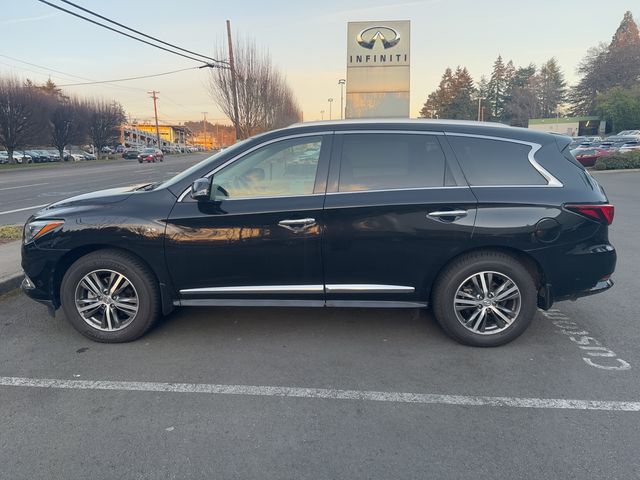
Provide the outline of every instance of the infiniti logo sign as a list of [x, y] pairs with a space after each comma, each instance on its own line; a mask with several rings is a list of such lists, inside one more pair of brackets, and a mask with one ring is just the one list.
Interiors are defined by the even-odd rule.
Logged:
[[356, 37], [356, 42], [365, 49], [373, 49], [377, 41], [381, 41], [384, 49], [388, 49], [397, 45], [401, 41], [400, 33], [394, 28], [383, 26], [374, 26], [361, 30]]

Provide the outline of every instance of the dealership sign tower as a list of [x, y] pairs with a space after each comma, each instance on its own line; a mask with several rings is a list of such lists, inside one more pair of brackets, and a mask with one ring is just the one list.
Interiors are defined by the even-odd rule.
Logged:
[[346, 118], [395, 117], [409, 117], [410, 109], [410, 21], [387, 21], [385, 22], [348, 22]]

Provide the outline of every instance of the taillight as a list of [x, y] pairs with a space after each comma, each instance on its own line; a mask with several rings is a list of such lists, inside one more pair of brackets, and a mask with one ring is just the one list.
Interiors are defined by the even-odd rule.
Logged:
[[584, 205], [576, 204], [578, 205], [565, 205], [565, 208], [571, 211], [575, 212], [591, 219], [605, 223], [608, 225], [612, 224], [614, 217], [614, 205], [608, 204]]

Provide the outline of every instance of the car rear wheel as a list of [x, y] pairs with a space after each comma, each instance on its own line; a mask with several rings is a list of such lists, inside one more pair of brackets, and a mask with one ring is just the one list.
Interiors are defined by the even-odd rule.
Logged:
[[448, 266], [439, 277], [433, 290], [433, 303], [435, 317], [446, 333], [461, 343], [474, 346], [487, 347], [499, 346], [512, 341], [525, 331], [536, 312], [537, 291], [533, 278], [521, 262], [506, 254], [498, 252], [475, 252], [461, 257]]
[[136, 257], [117, 250], [100, 250], [80, 258], [70, 267], [64, 276], [61, 286], [61, 296], [62, 306], [67, 318], [75, 329], [85, 336], [95, 341], [109, 343], [116, 343], [132, 341], [143, 335], [155, 322], [160, 315], [160, 297], [157, 283], [152, 273]]

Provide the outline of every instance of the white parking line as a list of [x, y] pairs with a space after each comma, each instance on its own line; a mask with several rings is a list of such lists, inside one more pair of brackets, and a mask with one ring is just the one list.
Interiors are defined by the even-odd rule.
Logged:
[[581, 410], [620, 411], [640, 412], [640, 402], [634, 402], [516, 397], [473, 396], [351, 390], [316, 388], [205, 384], [149, 382], [48, 379], [17, 377], [0, 377], [0, 386], [17, 387], [31, 387], [80, 390], [106, 390], [148, 392], [193, 393], [277, 397], [288, 397], [318, 399], [371, 401], [396, 403], [502, 407]]
[[36, 183], [38, 184], [19, 185], [21, 186], [8, 187], [0, 188], [0, 191], [16, 189], [29, 187], [36, 186], [48, 185], [50, 183]]
[[50, 204], [48, 204], [47, 202], [47, 204], [37, 205], [23, 208], [5, 211], [1, 211], [0, 214], [1, 215], [9, 214], [24, 211], [36, 209], [44, 207]]

